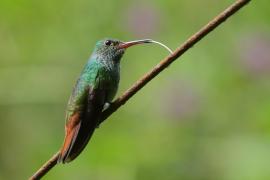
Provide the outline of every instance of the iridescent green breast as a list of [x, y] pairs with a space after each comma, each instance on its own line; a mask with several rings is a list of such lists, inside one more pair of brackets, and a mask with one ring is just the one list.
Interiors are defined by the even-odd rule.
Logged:
[[107, 95], [106, 97], [106, 101], [112, 101], [117, 91], [119, 83], [120, 77], [119, 71], [119, 67], [115, 67], [115, 69], [109, 69], [106, 67], [103, 67], [99, 68], [95, 81], [95, 88], [102, 89], [100, 90], [105, 90]]
[[83, 109], [86, 98], [89, 92], [88, 91], [89, 87], [100, 90], [105, 90], [106, 94], [105, 101], [108, 102], [112, 101], [117, 91], [120, 77], [119, 71], [120, 67], [118, 66], [113, 66], [109, 68], [109, 67], [95, 60], [91, 60], [85, 67], [80, 76], [74, 88], [71, 96], [70, 97], [68, 105], [68, 111], [74, 111], [78, 110]]

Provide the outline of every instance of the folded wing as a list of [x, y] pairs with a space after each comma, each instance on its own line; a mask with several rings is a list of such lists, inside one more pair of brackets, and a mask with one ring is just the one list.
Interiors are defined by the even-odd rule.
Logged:
[[90, 87], [85, 90], [86, 95], [82, 101], [84, 105], [82, 106], [83, 108], [72, 113], [68, 118], [65, 129], [66, 133], [64, 143], [62, 147], [58, 161], [64, 163], [69, 162], [76, 158], [80, 154], [87, 144], [93, 133], [98, 123], [101, 112], [105, 103], [105, 99], [106, 95], [104, 90], [100, 89], [95, 89]]

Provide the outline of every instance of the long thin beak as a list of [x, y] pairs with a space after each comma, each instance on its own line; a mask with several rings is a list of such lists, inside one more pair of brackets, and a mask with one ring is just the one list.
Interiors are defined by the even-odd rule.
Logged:
[[137, 40], [125, 42], [123, 42], [118, 45], [119, 49], [125, 49], [134, 45], [141, 44], [150, 43], [154, 43], [158, 44], [162, 46], [166, 49], [172, 54], [173, 53], [172, 50], [165, 45], [157, 41], [155, 41], [151, 39], [143, 39], [141, 40]]
[[125, 42], [120, 43], [118, 47], [121, 49], [125, 49], [134, 45], [140, 44], [151, 43], [152, 40], [150, 39], [144, 39], [140, 40], [137, 40]]

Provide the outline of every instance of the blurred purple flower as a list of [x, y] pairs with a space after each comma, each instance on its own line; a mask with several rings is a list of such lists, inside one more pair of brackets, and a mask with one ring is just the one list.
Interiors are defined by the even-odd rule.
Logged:
[[181, 81], [180, 82], [176, 80], [171, 84], [167, 85], [166, 88], [167, 92], [162, 92], [162, 98], [163, 96], [162, 105], [162, 112], [164, 112], [166, 116], [170, 117], [170, 119], [177, 119], [181, 120], [194, 117], [199, 111], [199, 106], [200, 98], [199, 94], [194, 87], [187, 83], [185, 83]]
[[243, 39], [239, 45], [238, 44], [240, 51], [239, 50], [240, 55], [241, 65], [251, 74], [257, 76], [257, 75], [261, 75], [270, 74], [270, 36], [262, 33], [260, 35], [257, 31], [257, 33], [251, 34], [247, 36], [243, 37]]
[[159, 13], [157, 9], [155, 9], [153, 5], [143, 4], [145, 3], [142, 3], [138, 4], [133, 4], [129, 7], [127, 9], [126, 13], [124, 17], [126, 17], [125, 22], [126, 20], [125, 24], [127, 24], [128, 31], [129, 31], [135, 34], [135, 36], [144, 37], [148, 36], [156, 32], [159, 26], [159, 19], [160, 11]]

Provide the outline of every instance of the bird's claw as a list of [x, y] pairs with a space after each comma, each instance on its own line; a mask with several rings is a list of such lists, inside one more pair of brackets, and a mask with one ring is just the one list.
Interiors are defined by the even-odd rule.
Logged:
[[103, 111], [107, 110], [110, 106], [111, 104], [111, 102], [106, 102], [103, 107]]
[[[103, 107], [103, 110], [101, 111], [104, 111], [108, 109], [110, 107], [111, 103], [112, 102], [106, 102]], [[97, 123], [99, 124], [95, 127], [98, 128], [99, 128], [100, 123]]]

